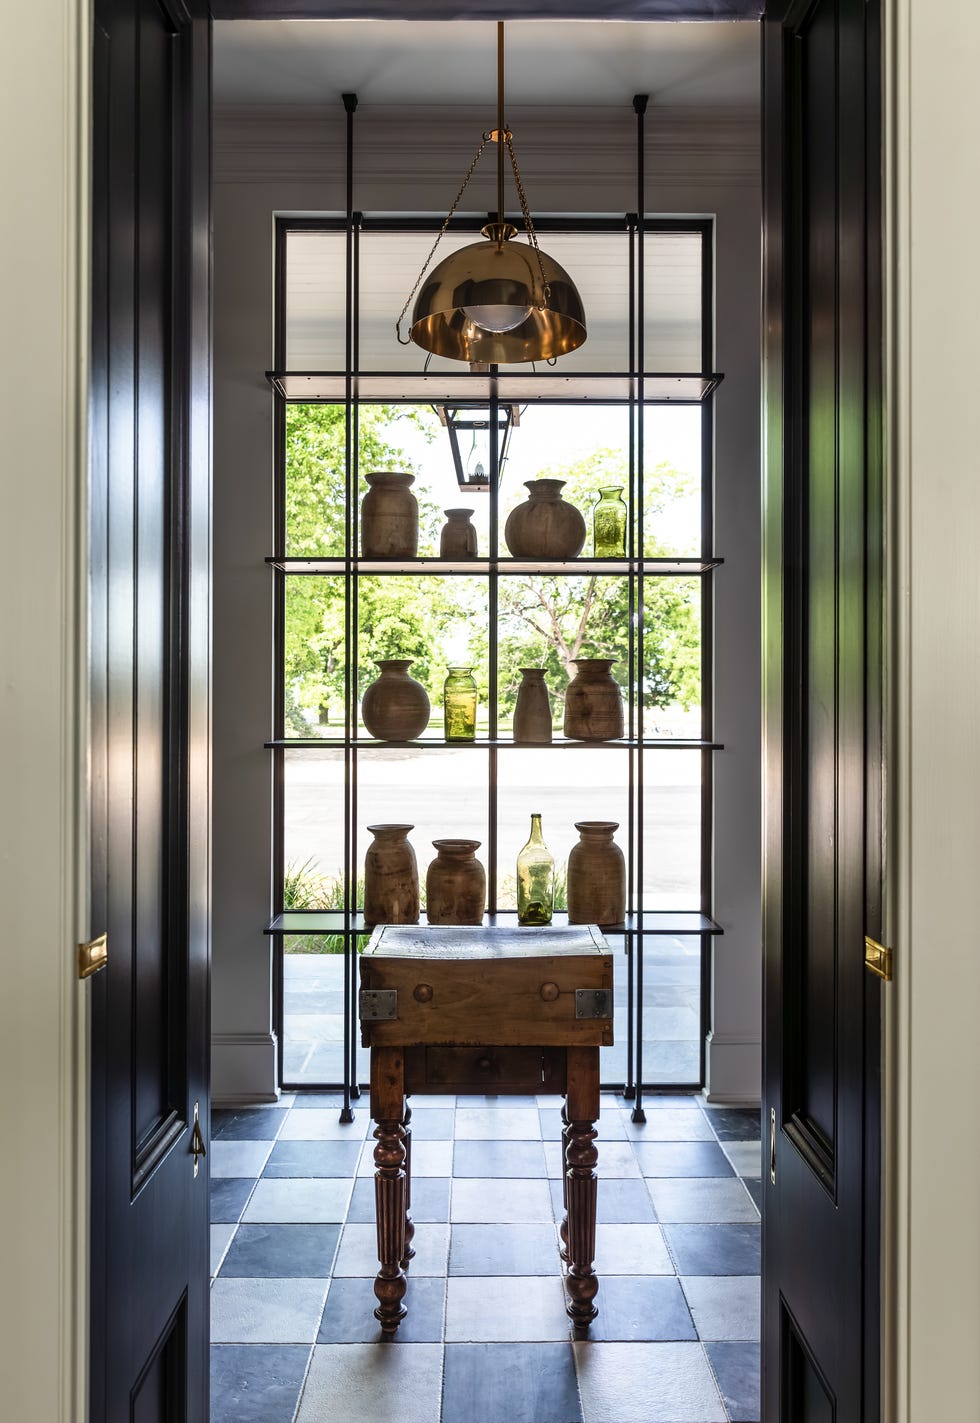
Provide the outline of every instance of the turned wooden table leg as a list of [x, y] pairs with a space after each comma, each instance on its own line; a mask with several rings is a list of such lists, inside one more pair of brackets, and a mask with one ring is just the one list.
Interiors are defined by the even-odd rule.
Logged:
[[568, 1259], [568, 1192], [567, 1175], [568, 1167], [567, 1152], [569, 1137], [569, 1120], [567, 1110], [567, 1100], [562, 1105], [561, 1111], [562, 1129], [562, 1175], [563, 1197], [563, 1217], [559, 1232], [561, 1241], [560, 1258], [567, 1263]]
[[405, 1176], [405, 1201], [406, 1205], [405, 1224], [405, 1252], [400, 1262], [402, 1269], [406, 1270], [415, 1253], [412, 1242], [415, 1234], [415, 1228], [411, 1213], [412, 1175], [411, 1167], [412, 1153], [412, 1135], [411, 1126], [412, 1110], [406, 1099], [405, 1111], [402, 1123], [405, 1154], [404, 1166]]
[[403, 1057], [399, 1048], [373, 1048], [371, 1055], [371, 1113], [376, 1122], [375, 1139], [377, 1245], [380, 1267], [373, 1289], [379, 1303], [374, 1312], [385, 1334], [394, 1333], [407, 1311], [402, 1302], [406, 1289], [406, 1279], [402, 1262], [406, 1254], [406, 1186], [404, 1134], [402, 1123], [405, 1112]]
[[594, 1268], [597, 1194], [595, 1123], [599, 1115], [599, 1075], [598, 1048], [571, 1048], [567, 1048], [567, 1085], [566, 1108], [568, 1121], [565, 1176], [568, 1220], [567, 1236], [568, 1264], [566, 1283], [569, 1298], [566, 1308], [576, 1328], [585, 1329], [599, 1312], [593, 1302], [599, 1288]]

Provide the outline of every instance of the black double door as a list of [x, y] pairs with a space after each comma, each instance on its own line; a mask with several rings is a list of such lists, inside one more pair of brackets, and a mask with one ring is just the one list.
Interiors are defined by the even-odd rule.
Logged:
[[881, 864], [881, 484], [879, 258], [880, 49], [876, 0], [811, 0], [769, 7], [764, 25], [765, 342], [766, 524], [764, 577], [766, 762], [764, 1099], [763, 1418], [769, 1423], [870, 1423], [879, 1417], [879, 981], [865, 968], [865, 934], [878, 938]]
[[202, 1153], [208, 1125], [208, 595], [210, 399], [209, 222], [209, 24], [181, 0], [96, 0], [94, 29], [92, 354], [89, 531], [92, 923], [108, 931], [108, 966], [92, 981], [91, 1423], [205, 1423], [208, 1415], [208, 1162]]

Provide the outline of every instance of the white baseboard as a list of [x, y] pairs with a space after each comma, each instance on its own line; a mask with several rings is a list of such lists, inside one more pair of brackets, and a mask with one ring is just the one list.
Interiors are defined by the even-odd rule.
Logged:
[[737, 1106], [758, 1106], [761, 1101], [761, 1043], [758, 1038], [748, 1039], [736, 1036], [711, 1033], [707, 1038], [705, 1098], [709, 1103]]
[[211, 1042], [212, 1106], [229, 1106], [277, 1102], [279, 1094], [276, 1035], [270, 1032], [257, 1034], [213, 1034]]

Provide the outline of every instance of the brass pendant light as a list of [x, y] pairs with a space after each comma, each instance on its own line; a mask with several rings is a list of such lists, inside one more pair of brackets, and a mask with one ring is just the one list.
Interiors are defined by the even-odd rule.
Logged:
[[[499, 364], [552, 360], [579, 347], [587, 337], [582, 301], [571, 278], [560, 265], [540, 249], [515, 156], [512, 133], [504, 124], [504, 24], [498, 21], [498, 112], [496, 129], [486, 133], [412, 291], [395, 325], [400, 344], [415, 343], [427, 352], [460, 361]], [[489, 141], [497, 144], [497, 220], [481, 229], [487, 241], [471, 244], [443, 259], [424, 281], [426, 270], [456, 210], [475, 167]], [[504, 149], [509, 155], [529, 243], [514, 243], [518, 230], [504, 219]], [[401, 322], [417, 292], [408, 341], [401, 337]]]

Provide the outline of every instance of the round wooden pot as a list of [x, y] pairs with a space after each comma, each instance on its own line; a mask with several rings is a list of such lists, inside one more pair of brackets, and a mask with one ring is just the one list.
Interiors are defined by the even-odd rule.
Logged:
[[477, 556], [478, 547], [476, 530], [470, 522], [473, 509], [444, 509], [447, 521], [440, 534], [440, 557], [445, 558], [469, 559]]
[[365, 854], [364, 918], [367, 925], [372, 926], [379, 923], [414, 924], [419, 922], [419, 885], [416, 855], [406, 836], [414, 827], [408, 824], [385, 824], [366, 827], [373, 838]]
[[458, 925], [481, 925], [486, 902], [486, 874], [483, 866], [474, 856], [481, 842], [467, 839], [441, 839], [432, 842], [438, 857], [429, 864], [426, 879], [426, 911], [429, 924]]
[[574, 559], [582, 550], [586, 535], [586, 523], [580, 511], [560, 496], [565, 481], [551, 478], [524, 481], [529, 493], [527, 501], [511, 511], [505, 523], [504, 538], [510, 553], [517, 558]]
[[515, 741], [542, 744], [551, 744], [553, 731], [551, 702], [544, 678], [545, 668], [521, 668], [522, 683], [519, 689], [514, 712], [513, 733]]
[[624, 854], [613, 838], [619, 822], [584, 821], [574, 823], [581, 839], [571, 849], [567, 864], [567, 888], [568, 920], [570, 924], [594, 923], [601, 926], [624, 923], [626, 908], [626, 871]]
[[384, 741], [405, 741], [420, 736], [427, 726], [430, 716], [430, 703], [425, 688], [407, 674], [412, 659], [388, 659], [377, 661], [381, 676], [365, 690], [361, 706], [362, 718], [366, 729], [370, 735]]
[[565, 691], [564, 734], [571, 739], [591, 741], [604, 741], [620, 738], [624, 735], [624, 716], [621, 692], [610, 671], [614, 658], [574, 659], [576, 673]]
[[363, 557], [374, 558], [392, 557], [413, 558], [417, 555], [419, 523], [418, 503], [410, 488], [415, 476], [407, 472], [377, 471], [365, 475], [369, 488], [361, 503], [361, 552]]

